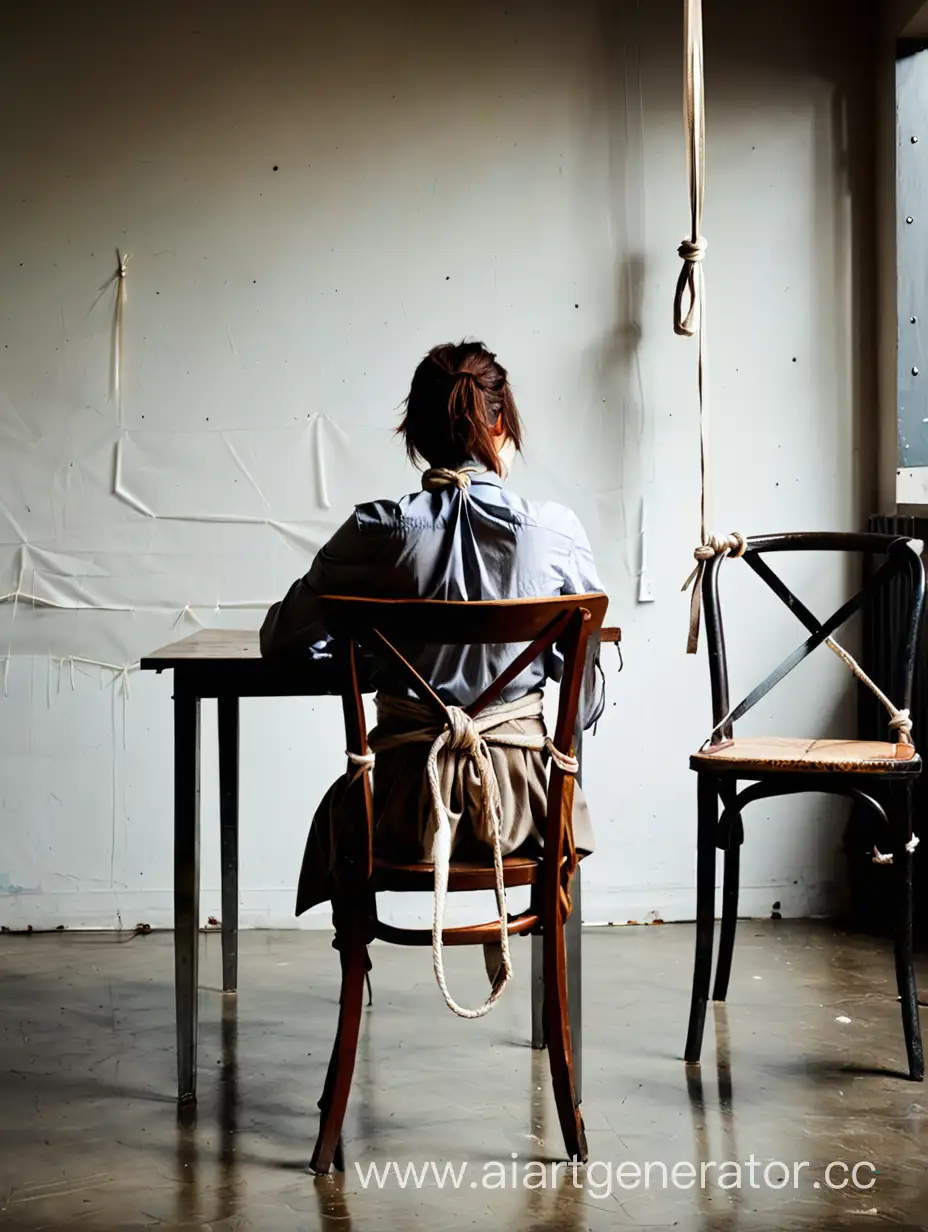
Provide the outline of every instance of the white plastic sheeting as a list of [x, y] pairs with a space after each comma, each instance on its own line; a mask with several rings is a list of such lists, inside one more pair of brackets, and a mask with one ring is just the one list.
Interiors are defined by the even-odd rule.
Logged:
[[[0, 126], [5, 154], [0, 207], [0, 920], [13, 927], [171, 922], [171, 682], [132, 671], [141, 654], [207, 624], [254, 627], [357, 500], [399, 495], [417, 483], [392, 435], [414, 365], [431, 344], [469, 334], [484, 338], [510, 368], [526, 428], [526, 454], [511, 482], [527, 494], [572, 504], [586, 525], [625, 637], [626, 674], [608, 656], [609, 710], [586, 750], [585, 778], [600, 844], [586, 871], [585, 912], [591, 919], [683, 918], [693, 913], [693, 793], [685, 758], [704, 735], [709, 714], [705, 663], [684, 661], [685, 602], [678, 595], [697, 533], [697, 437], [691, 356], [673, 345], [667, 312], [685, 189], [679, 101], [679, 1], [478, 0], [463, 31], [457, 10], [405, 0], [340, 7], [317, 3], [109, 5], [17, 10], [0, 51]], [[851, 292], [866, 296], [855, 169], [868, 152], [856, 120], [867, 89], [842, 38], [841, 5], [791, 3], [773, 31], [748, 7], [724, 0], [709, 11], [715, 486], [717, 516], [745, 530], [845, 528], [860, 520], [856, 453], [863, 440], [867, 353]], [[293, 889], [311, 807], [342, 762], [338, 703], [287, 699], [249, 702], [242, 709], [242, 922], [292, 923]], [[821, 911], [833, 904], [841, 810], [817, 801], [764, 808], [745, 855], [745, 910]], [[752, 715], [758, 730], [840, 733], [852, 719], [840, 667], [824, 660], [807, 664]], [[213, 714], [204, 705], [204, 915], [218, 913]], [[737, 691], [796, 642], [797, 629], [773, 608], [761, 643], [733, 663]], [[790, 578], [814, 607], [834, 608], [846, 578], [806, 561]], [[733, 570], [726, 582], [732, 633], [756, 611], [757, 592]], [[648, 505], [648, 568], [656, 602], [636, 607], [641, 497]], [[118, 391], [114, 386], [116, 290], [125, 289]], [[765, 290], [763, 331], [757, 328], [746, 270]], [[118, 253], [131, 253], [124, 280], [113, 282]]]

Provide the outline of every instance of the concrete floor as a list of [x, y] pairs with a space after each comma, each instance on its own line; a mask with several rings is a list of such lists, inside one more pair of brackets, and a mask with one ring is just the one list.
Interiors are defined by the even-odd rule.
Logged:
[[[544, 1055], [530, 1051], [527, 941], [514, 945], [516, 980], [496, 1010], [481, 1022], [460, 1022], [445, 1009], [432, 979], [428, 952], [374, 946], [374, 1007], [366, 1013], [345, 1135], [347, 1174], [317, 1179], [306, 1173], [336, 1013], [337, 961], [326, 933], [244, 933], [238, 998], [218, 993], [218, 936], [204, 936], [201, 964], [200, 1101], [195, 1113], [180, 1122], [173, 1099], [172, 937], [81, 934], [0, 936], [0, 1227], [26, 1229], [172, 1227], [324, 1230], [506, 1228], [512, 1232], [657, 1227], [742, 1230], [928, 1225], [928, 1091], [895, 1075], [905, 1060], [889, 950], [884, 941], [846, 936], [822, 925], [765, 922], [741, 924], [730, 1001], [709, 1022], [701, 1077], [681, 1065], [692, 945], [690, 926], [587, 930], [584, 936], [585, 1022], [584, 1111], [594, 1169], [551, 1179], [550, 1164], [562, 1151]], [[469, 1165], [462, 1187], [363, 1186], [355, 1167], [431, 1160]], [[625, 1160], [636, 1165], [740, 1161], [743, 1188], [733, 1188], [738, 1173], [707, 1171], [708, 1187], [662, 1188], [660, 1167], [652, 1168], [650, 1188], [619, 1188], [614, 1169]], [[484, 991], [481, 951], [451, 951], [446, 961], [453, 991], [475, 1003]], [[829, 1189], [822, 1178], [830, 1161], [873, 1163], [857, 1173], [870, 1190]], [[809, 1165], [783, 1190], [763, 1186], [764, 1165], [774, 1160]], [[516, 1153], [517, 1184], [499, 1190], [500, 1162], [510, 1171]], [[523, 1171], [529, 1160], [549, 1161], [543, 1188], [541, 1171]]]

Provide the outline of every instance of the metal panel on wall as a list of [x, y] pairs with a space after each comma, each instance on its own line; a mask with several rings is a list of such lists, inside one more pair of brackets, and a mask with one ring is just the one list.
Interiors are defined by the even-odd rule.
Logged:
[[922, 45], [902, 44], [896, 68], [897, 132], [896, 189], [897, 197], [898, 427], [898, 448], [896, 498], [900, 505], [928, 505], [928, 368], [922, 334], [928, 327], [928, 50]]

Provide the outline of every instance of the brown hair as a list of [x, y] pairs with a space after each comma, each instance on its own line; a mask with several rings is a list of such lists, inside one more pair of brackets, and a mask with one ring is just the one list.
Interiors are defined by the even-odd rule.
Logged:
[[405, 415], [397, 433], [404, 436], [408, 457], [415, 463], [423, 460], [433, 467], [459, 467], [472, 459], [499, 475], [501, 469], [497, 449], [497, 425], [519, 451], [521, 447], [521, 423], [505, 369], [483, 343], [463, 341], [458, 344], [447, 343], [432, 348], [416, 369], [405, 404]]

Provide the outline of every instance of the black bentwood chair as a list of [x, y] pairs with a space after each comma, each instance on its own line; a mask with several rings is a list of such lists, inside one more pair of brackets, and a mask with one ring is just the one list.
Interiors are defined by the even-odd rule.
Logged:
[[[892, 874], [896, 880], [895, 966], [911, 1080], [924, 1079], [924, 1057], [912, 956], [912, 787], [922, 763], [909, 736], [907, 715], [896, 711], [890, 726], [895, 742], [733, 737], [733, 725], [790, 671], [894, 578], [902, 578], [909, 603], [890, 698], [906, 710], [910, 705], [925, 587], [920, 541], [878, 533], [797, 533], [748, 538], [742, 559], [790, 609], [811, 635], [735, 708], [730, 707], [725, 643], [719, 600], [719, 572], [725, 556], [719, 554], [707, 562], [702, 579], [702, 599], [709, 658], [714, 728], [709, 742], [689, 760], [698, 778], [697, 926], [693, 989], [685, 1056], [687, 1064], [699, 1063], [712, 967], [717, 847], [724, 850], [723, 907], [713, 1000], [725, 1001], [729, 981], [738, 907], [740, 846], [743, 841], [742, 811], [747, 804], [768, 797], [807, 791], [844, 795], [874, 810], [886, 833], [885, 849], [892, 854]], [[862, 552], [867, 558], [884, 557], [862, 589], [822, 624], [770, 568], [762, 554], [786, 551]], [[889, 864], [889, 857], [874, 851], [874, 859]], [[739, 791], [739, 779], [751, 783]]]

